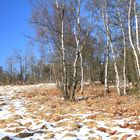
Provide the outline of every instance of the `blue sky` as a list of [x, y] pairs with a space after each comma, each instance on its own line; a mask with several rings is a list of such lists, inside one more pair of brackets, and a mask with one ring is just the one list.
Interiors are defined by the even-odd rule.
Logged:
[[13, 51], [14, 48], [22, 50], [24, 50], [26, 49], [28, 44], [28, 39], [22, 34], [31, 35], [33, 33], [31, 26], [30, 27], [29, 23], [30, 13], [31, 15], [29, 0], [0, 0], [0, 65], [5, 65], [5, 60], [8, 56], [12, 55]]
[[[23, 51], [24, 51], [27, 49], [28, 45], [28, 39], [22, 34], [31, 35], [33, 34], [33, 31], [30, 25], [29, 26], [29, 21], [31, 13], [31, 9], [30, 7], [29, 0], [0, 0], [0, 66], [5, 66], [5, 61], [7, 57], [12, 55], [13, 53], [13, 49], [19, 49]], [[138, 0], [136, 1], [140, 2], [140, 0]]]

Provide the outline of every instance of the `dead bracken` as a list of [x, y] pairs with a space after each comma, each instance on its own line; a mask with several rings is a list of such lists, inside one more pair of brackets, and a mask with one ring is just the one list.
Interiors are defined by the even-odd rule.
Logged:
[[[3, 114], [0, 114], [0, 129], [1, 139], [9, 138], [10, 139], [18, 138], [51, 139], [55, 138], [57, 140], [69, 138], [75, 138], [79, 139], [84, 138], [89, 140], [96, 139], [103, 139], [103, 140], [107, 138], [112, 139], [126, 139], [124, 138], [139, 139], [140, 137], [140, 113], [139, 109], [140, 103], [139, 99], [135, 96], [131, 96], [131, 98], [127, 96], [120, 96], [116, 95], [113, 91], [106, 96], [102, 96], [101, 91], [101, 86], [96, 87], [96, 93], [90, 93], [92, 87], [86, 87], [84, 94], [85, 99], [75, 101], [75, 102], [61, 100], [62, 95], [61, 91], [56, 88], [52, 88], [50, 89], [37, 86], [37, 88], [32, 88], [32, 86], [28, 92], [19, 92], [11, 95], [7, 93], [5, 100], [3, 100], [4, 103], [1, 108], [3, 110]], [[80, 98], [82, 96], [77, 92], [76, 98]], [[4, 94], [0, 97], [2, 98], [6, 95]], [[14, 89], [14, 87], [8, 90]], [[26, 87], [21, 87], [26, 89]], [[122, 134], [125, 132], [125, 135]]]

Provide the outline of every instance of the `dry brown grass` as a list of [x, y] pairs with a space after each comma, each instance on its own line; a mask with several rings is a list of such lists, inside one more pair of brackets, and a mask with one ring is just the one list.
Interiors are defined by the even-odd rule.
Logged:
[[87, 105], [91, 107], [94, 110], [98, 110], [103, 111], [108, 113], [112, 113], [113, 115], [117, 117], [118, 116], [128, 117], [131, 116], [136, 116], [140, 115], [140, 107], [139, 109], [140, 104], [140, 100], [136, 98], [133, 96], [121, 96], [115, 95], [113, 92], [112, 95], [109, 95], [105, 97], [102, 97], [93, 99], [89, 99], [86, 101]]
[[[18, 137], [28, 137], [27, 133], [22, 133], [23, 129], [27, 128], [32, 131], [34, 130], [35, 132], [37, 131], [33, 129], [32, 122], [21, 123], [16, 120], [32, 119], [36, 125], [40, 125], [40, 127], [46, 135], [45, 139], [53, 138], [55, 134], [49, 130], [48, 126], [44, 124], [39, 120], [45, 120], [51, 124], [55, 123], [55, 127], [63, 127], [71, 133], [66, 134], [66, 136], [77, 137], [70, 132], [81, 130], [80, 129], [83, 125], [90, 129], [95, 128], [99, 131], [107, 133], [113, 140], [118, 139], [118, 137], [112, 137], [119, 134], [118, 130], [111, 130], [112, 127], [127, 128], [132, 129], [136, 131], [140, 131], [140, 118], [136, 116], [140, 116], [140, 100], [135, 96], [119, 96], [112, 90], [109, 94], [105, 96], [103, 90], [103, 86], [97, 86], [95, 87], [91, 86], [87, 86], [84, 90], [84, 99], [78, 100], [79, 97], [83, 96], [77, 90], [76, 96], [77, 100], [74, 102], [69, 101], [65, 101], [61, 99], [62, 93], [59, 89], [55, 88], [49, 89], [43, 87], [31, 90], [27, 92], [17, 94], [13, 99], [22, 99], [26, 101], [24, 106], [26, 109], [26, 113], [22, 116], [18, 115], [14, 115], [9, 118], [0, 120], [0, 128], [7, 128], [5, 132], [19, 133]], [[129, 121], [124, 123], [123, 125], [114, 123], [111, 123], [118, 118], [121, 119], [125, 118], [129, 118]], [[105, 122], [105, 127], [98, 124], [98, 121], [102, 121]], [[131, 137], [124, 133], [122, 140]], [[10, 111], [15, 114], [16, 108], [14, 106]], [[89, 140], [97, 139], [101, 139], [99, 135], [99, 138], [89, 137]], [[90, 133], [95, 133], [94, 131], [90, 131]], [[34, 135], [31, 132], [29, 135]], [[134, 121], [136, 123], [130, 123]], [[9, 129], [13, 127], [15, 129]], [[132, 116], [132, 121], [131, 119]], [[136, 137], [137, 138], [140, 136]]]
[[[25, 98], [28, 100], [30, 100], [31, 104], [29, 104], [27, 108], [28, 108], [30, 112], [34, 112], [32, 111], [40, 108], [45, 107], [43, 108], [36, 113], [39, 115], [45, 116], [43, 114], [46, 112], [51, 112], [57, 114], [63, 114], [76, 113], [83, 114], [87, 112], [88, 111], [95, 112], [95, 111], [103, 113], [99, 115], [93, 116], [91, 116], [95, 119], [100, 119], [108, 117], [122, 117], [139, 116], [140, 114], [140, 99], [136, 98], [136, 96], [119, 96], [113, 91], [112, 91], [106, 96], [104, 95], [103, 88], [102, 86], [92, 87], [94, 86], [86, 86], [84, 90], [84, 94], [85, 100], [79, 100], [75, 102], [61, 100], [62, 94], [62, 93], [59, 89], [55, 88], [51, 89], [47, 89], [43, 88], [35, 90], [30, 91], [30, 92], [19, 94], [18, 95], [19, 98]], [[84, 95], [80, 95], [77, 91], [76, 96], [77, 97], [82, 96]], [[108, 113], [108, 115], [104, 115], [104, 113]]]

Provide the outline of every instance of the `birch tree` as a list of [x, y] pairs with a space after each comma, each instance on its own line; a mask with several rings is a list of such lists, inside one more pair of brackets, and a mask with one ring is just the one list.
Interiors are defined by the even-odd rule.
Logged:
[[79, 57], [80, 57], [80, 61], [81, 75], [81, 81], [80, 85], [81, 85], [80, 93], [83, 93], [84, 80], [84, 76], [83, 63], [82, 51], [85, 46], [87, 39], [90, 33], [90, 29], [91, 31], [90, 27], [87, 28], [86, 35], [84, 37], [83, 41], [80, 40], [82, 40], [81, 37], [82, 30], [81, 29], [81, 20], [80, 16], [81, 10], [82, 0], [77, 0], [76, 3], [77, 7], [76, 5], [76, 9], [74, 9], [75, 13], [74, 24], [74, 34], [76, 45], [75, 54], [76, 54], [73, 66], [73, 81], [71, 93], [71, 100], [75, 100], [75, 92], [78, 81], [77, 80], [77, 66]]
[[[106, 95], [109, 91], [108, 80], [108, 72], [109, 58], [110, 43], [110, 40], [109, 35], [107, 35], [107, 41], [106, 50], [106, 54], [105, 69], [105, 93]], [[108, 22], [107, 24], [108, 21], [106, 9], [107, 8], [103, 6], [105, 5], [102, 5], [101, 12], [103, 20], [104, 27], [106, 31], [108, 30], [107, 26]], [[108, 32], [106, 33], [108, 34]]]
[[74, 61], [73, 68], [74, 69], [73, 72], [73, 79], [72, 90], [71, 93], [72, 91], [71, 96], [71, 100], [74, 100], [74, 96], [77, 83], [76, 84], [77, 80], [76, 82], [77, 72], [77, 64], [79, 56], [79, 49], [80, 45], [79, 47], [80, 39], [80, 5], [81, 1], [79, 0], [78, 0], [78, 4], [77, 2], [78, 7], [76, 13], [76, 17], [74, 21], [74, 35], [76, 43], [76, 53], [75, 51], [76, 56]]
[[107, 1], [105, 0], [105, 6], [102, 6], [102, 15], [104, 24], [105, 30], [107, 37], [107, 45], [108, 49], [107, 47], [107, 52], [105, 68], [105, 92], [107, 92], [108, 88], [107, 80], [108, 78], [108, 62], [109, 56], [108, 52], [110, 47], [110, 51], [111, 50], [114, 63], [114, 67], [116, 76], [116, 86], [118, 94], [118, 95], [122, 94], [120, 92], [120, 80], [119, 76], [118, 69], [116, 61], [115, 53], [114, 52], [114, 48], [111, 35], [109, 25], [109, 19], [107, 9]]
[[55, 1], [47, 1], [41, 0], [43, 1], [37, 1], [37, 4], [35, 1], [35, 6], [32, 8], [34, 9], [32, 19], [31, 21], [33, 25], [34, 24], [37, 31], [38, 34], [39, 32], [39, 37], [40, 41], [42, 38], [45, 40], [47, 47], [50, 41], [52, 45], [53, 44], [51, 47], [55, 47], [54, 50], [59, 50], [59, 52], [62, 68], [62, 84], [63, 88], [64, 98], [67, 99], [69, 98], [67, 87], [67, 75], [66, 56], [66, 51], [65, 40], [66, 30], [65, 32], [66, 24], [65, 25], [66, 17], [66, 7], [65, 2], [64, 0], [60, 1], [55, 0]]
[[126, 81], [127, 83], [126, 78], [126, 37], [123, 23], [121, 14], [119, 9], [117, 6], [117, 13], [119, 18], [119, 22], [122, 33], [123, 39], [123, 56], [124, 54], [123, 59], [123, 94], [126, 95], [127, 94], [126, 91], [126, 83], [127, 85]]
[[139, 56], [140, 55], [140, 51], [139, 38], [139, 27], [138, 23], [139, 19], [138, 21], [138, 16], [137, 9], [136, 0], [134, 0], [134, 13], [135, 17], [136, 31], [136, 45], [138, 52]]
[[[132, 4], [132, 0], [130, 0], [129, 3], [128, 17], [128, 25], [129, 39], [131, 47], [132, 47], [136, 62], [137, 69], [139, 80], [140, 78], [140, 66], [138, 57], [137, 53], [136, 48], [132, 39], [132, 33], [131, 20]], [[136, 38], [137, 38], [137, 46], [138, 44], [138, 36]], [[138, 35], [138, 32], [137, 30], [136, 33]], [[139, 28], [137, 27], [136, 27], [136, 30]]]
[[68, 86], [67, 81], [67, 75], [66, 60], [66, 52], [64, 42], [64, 21], [65, 11], [64, 2], [62, 2], [61, 8], [60, 5], [59, 6], [58, 1], [56, 0], [56, 7], [58, 11], [61, 21], [61, 36], [60, 34], [61, 38], [61, 45], [62, 55], [62, 59], [63, 73], [63, 77], [64, 91], [64, 95], [65, 99], [68, 99], [69, 97], [67, 89], [67, 84]]

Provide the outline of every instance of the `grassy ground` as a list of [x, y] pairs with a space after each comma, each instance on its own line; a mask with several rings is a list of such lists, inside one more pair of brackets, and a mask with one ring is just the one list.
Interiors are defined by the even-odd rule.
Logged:
[[118, 139], [125, 140], [128, 138], [133, 140], [140, 139], [140, 100], [135, 96], [119, 96], [115, 94], [113, 90], [106, 96], [104, 96], [103, 91], [103, 87], [99, 86], [91, 87], [93, 86], [87, 86], [84, 90], [84, 94], [85, 99], [80, 97], [84, 95], [81, 95], [77, 92], [75, 102], [67, 101], [63, 101], [62, 93], [59, 89], [55, 88], [50, 88], [38, 87], [30, 90], [26, 90], [16, 94], [9, 99], [1, 101], [0, 106], [1, 108], [5, 107], [9, 112], [6, 112], [7, 117], [0, 117], [0, 133], [4, 137], [9, 136], [7, 137], [14, 139], [18, 138], [49, 139], [58, 139], [56, 140], [65, 139], [69, 139], [74, 140], [78, 139], [83, 140], [94, 140], [109, 139], [116, 140]]

